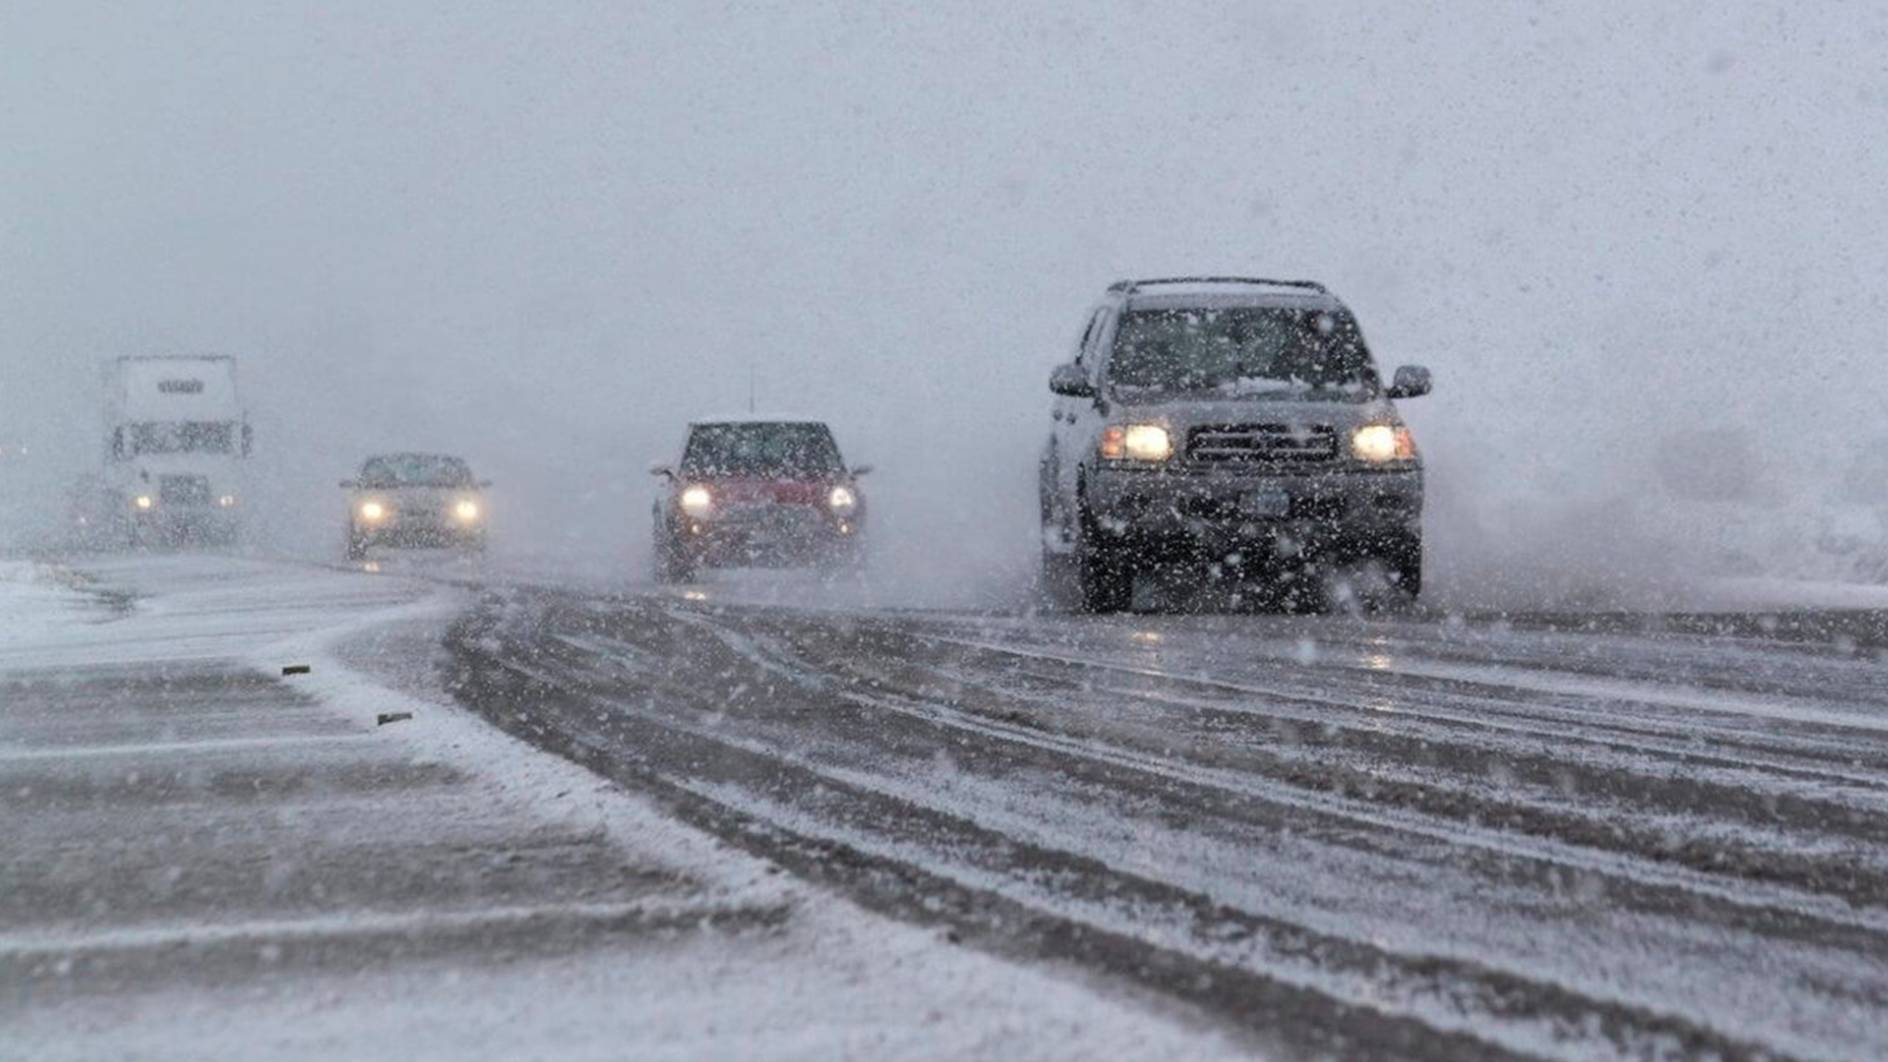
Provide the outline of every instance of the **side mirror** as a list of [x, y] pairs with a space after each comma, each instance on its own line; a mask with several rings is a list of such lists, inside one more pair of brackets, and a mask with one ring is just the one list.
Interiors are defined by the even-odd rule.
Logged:
[[241, 456], [245, 458], [252, 456], [254, 435], [252, 427], [246, 421], [241, 428]]
[[1071, 363], [1056, 366], [1050, 377], [1049, 388], [1055, 394], [1074, 398], [1094, 397], [1095, 390], [1082, 366]]
[[850, 474], [854, 477], [861, 477], [869, 474], [874, 471], [874, 466], [870, 464], [863, 464], [852, 467]]
[[665, 463], [658, 461], [650, 464], [648, 468], [649, 473], [653, 475], [666, 477], [673, 479], [674, 475], [673, 469]]
[[359, 481], [355, 480], [342, 480], [338, 485], [343, 489], [359, 489], [361, 485]]
[[1433, 385], [1432, 377], [1429, 369], [1419, 365], [1404, 365], [1395, 370], [1393, 381], [1387, 392], [1387, 398], [1398, 399], [1421, 397], [1430, 393]]

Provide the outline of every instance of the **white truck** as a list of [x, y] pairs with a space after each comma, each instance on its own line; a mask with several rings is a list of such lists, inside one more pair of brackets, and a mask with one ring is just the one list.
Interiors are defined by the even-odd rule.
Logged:
[[227, 356], [163, 357], [119, 357], [106, 366], [106, 471], [102, 479], [105, 500], [118, 513], [111, 523], [122, 528], [130, 545], [234, 542], [240, 535], [243, 502], [242, 467], [252, 448], [252, 433], [238, 394], [235, 359]]

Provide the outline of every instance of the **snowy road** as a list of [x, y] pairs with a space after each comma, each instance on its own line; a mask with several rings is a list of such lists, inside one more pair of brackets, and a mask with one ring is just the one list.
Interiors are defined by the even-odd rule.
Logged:
[[718, 589], [603, 595], [498, 588], [450, 636], [458, 696], [505, 729], [659, 799], [683, 819], [887, 914], [952, 930], [1001, 956], [1071, 962], [1185, 1001], [1299, 1055], [1644, 1057], [1668, 1053], [1873, 1058], [1888, 1056], [1888, 679], [1880, 614], [1495, 622], [1271, 617], [1001, 617], [759, 605]]
[[1182, 1006], [1066, 972], [1023, 967], [870, 914], [655, 812], [645, 800], [496, 732], [442, 698], [434, 674], [447, 621], [471, 599], [435, 582], [205, 556], [83, 562], [65, 570], [0, 565], [0, 1059], [178, 1058], [924, 1058], [949, 1056], [1079, 1059], [1119, 1050], [1140, 1056], [1217, 1057], [1248, 1051]]
[[513, 581], [475, 568], [393, 564], [376, 575], [242, 559], [169, 557], [0, 570], [0, 797], [9, 824], [0, 877], [0, 1019], [36, 1057], [345, 1057], [394, 1036], [414, 1057], [614, 1057], [632, 1043], [643, 1056], [1079, 1057], [1140, 1056], [1648, 1057], [1669, 1053], [1874, 1058], [1888, 1053], [1888, 630], [1882, 613], [1355, 620], [1340, 617], [979, 615], [872, 608], [809, 585], [720, 583], [681, 592]]

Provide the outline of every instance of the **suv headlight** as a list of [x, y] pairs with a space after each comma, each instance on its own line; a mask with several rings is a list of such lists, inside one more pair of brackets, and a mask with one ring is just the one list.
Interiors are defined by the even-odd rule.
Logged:
[[706, 518], [713, 510], [713, 501], [711, 493], [706, 486], [692, 485], [685, 488], [680, 494], [679, 503], [684, 513], [694, 518]]
[[462, 499], [456, 503], [453, 510], [454, 514], [460, 521], [468, 523], [477, 521], [481, 514], [480, 506], [474, 499]]
[[1407, 427], [1399, 425], [1373, 424], [1360, 428], [1352, 435], [1351, 446], [1353, 455], [1360, 460], [1372, 463], [1385, 463], [1414, 460], [1416, 453], [1412, 435]]
[[858, 500], [854, 491], [846, 486], [840, 485], [832, 488], [829, 494], [828, 500], [829, 506], [836, 515], [843, 517], [852, 514], [857, 508]]
[[1123, 426], [1111, 426], [1105, 429], [1101, 437], [1100, 454], [1104, 459], [1163, 462], [1172, 457], [1173, 449], [1170, 432], [1163, 426], [1150, 424], [1132, 424]]

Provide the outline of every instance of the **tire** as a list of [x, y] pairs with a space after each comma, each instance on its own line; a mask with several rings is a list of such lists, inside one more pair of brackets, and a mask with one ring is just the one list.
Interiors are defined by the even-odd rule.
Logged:
[[365, 560], [368, 553], [368, 543], [362, 536], [350, 532], [346, 541], [345, 556], [348, 561], [353, 562]]
[[1399, 537], [1384, 552], [1381, 558], [1386, 573], [1395, 584], [1398, 591], [1412, 603], [1420, 596], [1423, 586], [1423, 566], [1422, 543], [1420, 535], [1413, 534]]
[[1125, 550], [1109, 547], [1089, 514], [1084, 491], [1078, 497], [1075, 515], [1076, 540], [1073, 545], [1074, 579], [1081, 609], [1094, 615], [1128, 611], [1132, 606], [1134, 571], [1132, 560]]
[[1106, 614], [1127, 611], [1132, 607], [1133, 570], [1124, 557], [1115, 551], [1084, 545], [1077, 556], [1079, 588], [1083, 610], [1095, 614]]
[[1080, 522], [1082, 532], [1076, 544], [1074, 553], [1076, 582], [1082, 609], [1090, 613], [1104, 614], [1128, 611], [1132, 605], [1135, 567], [1125, 550], [1107, 547], [1084, 512]]
[[672, 549], [658, 546], [655, 557], [655, 575], [657, 582], [665, 585], [684, 584], [693, 581], [695, 574], [694, 566]]

